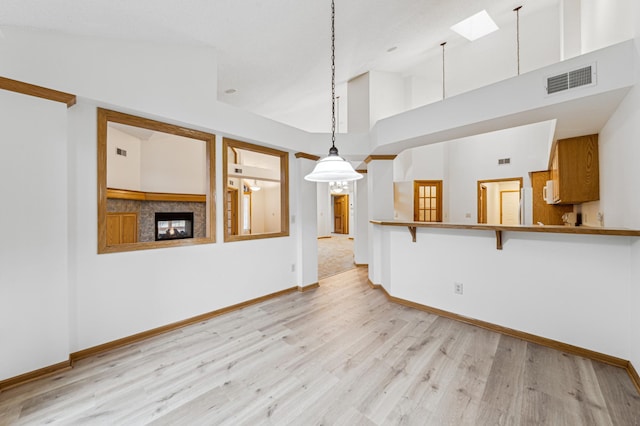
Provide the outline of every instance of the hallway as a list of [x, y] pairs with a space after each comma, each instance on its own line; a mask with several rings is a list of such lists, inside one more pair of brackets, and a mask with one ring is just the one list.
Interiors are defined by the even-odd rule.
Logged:
[[318, 279], [320, 280], [336, 274], [350, 270], [356, 267], [354, 260], [354, 240], [343, 234], [331, 234], [331, 238], [322, 238], [318, 239]]

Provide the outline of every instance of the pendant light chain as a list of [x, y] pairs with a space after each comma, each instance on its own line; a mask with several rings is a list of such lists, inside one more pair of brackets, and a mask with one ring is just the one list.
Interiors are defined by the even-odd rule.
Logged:
[[[330, 183], [354, 181], [363, 178], [362, 174], [356, 172], [348, 161], [340, 156], [338, 150], [335, 145], [336, 123], [336, 106], [335, 83], [335, 1], [331, 0], [331, 95], [332, 106], [331, 110], [332, 118], [332, 145], [329, 151], [329, 155], [323, 158], [319, 159], [313, 171], [304, 177], [305, 180], [312, 182], [326, 182]], [[342, 183], [340, 188], [344, 189]]]
[[443, 101], [445, 98], [445, 46], [447, 42], [444, 42], [440, 44], [442, 48], [442, 95]]
[[519, 12], [522, 7], [523, 6], [519, 6], [512, 10], [517, 13], [516, 14], [516, 31], [517, 53], [517, 75], [520, 75], [520, 25]]
[[336, 127], [335, 106], [335, 2], [336, 1], [332, 0], [331, 5], [331, 72], [332, 76], [331, 83], [332, 107], [332, 148], [335, 148], [335, 131]]

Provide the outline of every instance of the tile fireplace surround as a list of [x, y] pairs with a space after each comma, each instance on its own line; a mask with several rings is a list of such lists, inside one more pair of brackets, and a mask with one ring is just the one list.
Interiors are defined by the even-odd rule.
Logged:
[[107, 199], [107, 212], [134, 212], [138, 214], [138, 241], [143, 242], [155, 241], [155, 212], [194, 212], [194, 238], [204, 238], [206, 230], [205, 226], [206, 218], [206, 203], [197, 202], [153, 201], [125, 200], [121, 199]]

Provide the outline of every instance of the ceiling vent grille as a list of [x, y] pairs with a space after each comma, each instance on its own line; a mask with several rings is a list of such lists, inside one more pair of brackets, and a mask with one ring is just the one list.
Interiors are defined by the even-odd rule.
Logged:
[[547, 78], [547, 95], [574, 88], [593, 84], [593, 68], [592, 65]]

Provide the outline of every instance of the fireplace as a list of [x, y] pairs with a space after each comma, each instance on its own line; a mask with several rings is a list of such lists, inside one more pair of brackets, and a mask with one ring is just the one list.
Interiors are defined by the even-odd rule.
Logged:
[[193, 238], [193, 232], [194, 212], [155, 212], [155, 241], [179, 239]]

